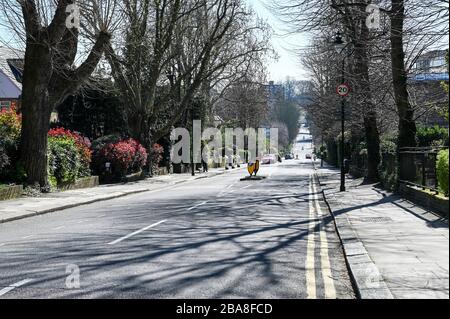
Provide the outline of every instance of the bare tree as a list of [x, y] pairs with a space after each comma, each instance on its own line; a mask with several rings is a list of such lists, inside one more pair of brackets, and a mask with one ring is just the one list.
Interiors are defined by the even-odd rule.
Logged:
[[[372, 180], [378, 180], [378, 166], [380, 162], [380, 137], [377, 120], [376, 108], [370, 83], [369, 68], [370, 52], [372, 37], [366, 23], [368, 15], [366, 8], [370, 1], [341, 1], [337, 0], [325, 1], [310, 1], [300, 0], [292, 3], [282, 2], [274, 5], [280, 13], [281, 18], [295, 26], [293, 31], [305, 31], [316, 32], [321, 30], [321, 36], [328, 38], [329, 49], [334, 50], [331, 46], [334, 38], [332, 30], [341, 30], [348, 42], [347, 50], [342, 53], [352, 52], [352, 58], [344, 57], [351, 62], [345, 69], [345, 81], [349, 82], [354, 86], [352, 102], [358, 106], [362, 119], [366, 141], [368, 145], [368, 170], [366, 178]], [[340, 76], [334, 79], [334, 85], [343, 80]], [[333, 61], [338, 61], [344, 58], [331, 57]], [[343, 63], [337, 62], [339, 66]]]
[[[115, 8], [115, 0], [98, 1], [52, 0], [1, 0], [0, 5], [3, 15], [11, 23], [9, 27], [17, 33], [18, 38], [23, 40], [25, 45], [25, 60], [23, 77], [22, 106], [21, 158], [25, 167], [28, 184], [38, 183], [44, 188], [48, 185], [47, 176], [47, 133], [49, 129], [50, 115], [54, 108], [68, 96], [76, 91], [89, 77], [94, 70], [110, 40], [113, 23], [113, 12]], [[92, 43], [91, 48], [84, 51], [85, 60], [77, 65], [76, 61], [79, 45], [81, 38]], [[81, 22], [79, 29], [72, 20], [79, 9]]]
[[[123, 97], [127, 104], [130, 133], [144, 143], [147, 148], [151, 147], [152, 143], [167, 134], [175, 123], [183, 117], [198, 94], [208, 95], [211, 89], [225, 86], [245, 68], [256, 54], [265, 50], [260, 44], [262, 40], [254, 34], [259, 27], [252, 24], [251, 16], [244, 8], [241, 1], [219, 0], [195, 0], [189, 1], [171, 0], [161, 1], [139, 0], [122, 0], [125, 5], [125, 28], [124, 51], [111, 47], [108, 56], [113, 71], [113, 75], [119, 85]], [[229, 66], [234, 65], [234, 70]]]

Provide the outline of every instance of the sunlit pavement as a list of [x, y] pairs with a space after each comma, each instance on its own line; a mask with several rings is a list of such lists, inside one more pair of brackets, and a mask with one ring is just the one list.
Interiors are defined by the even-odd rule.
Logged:
[[174, 186], [162, 192], [138, 194], [0, 225], [0, 298], [354, 298], [343, 255], [334, 225], [318, 192], [317, 182], [312, 178], [313, 171], [311, 161], [305, 159], [306, 153], [311, 152], [311, 143], [303, 142], [301, 134], [295, 151], [299, 156], [299, 160], [290, 160], [274, 165], [262, 166], [259, 174], [268, 177], [261, 181], [238, 181], [247, 173], [243, 170], [207, 179], [202, 179]]

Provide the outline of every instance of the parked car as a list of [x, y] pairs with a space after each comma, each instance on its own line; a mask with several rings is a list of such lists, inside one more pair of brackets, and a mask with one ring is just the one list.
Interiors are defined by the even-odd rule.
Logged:
[[286, 154], [285, 156], [285, 160], [292, 160], [293, 159], [293, 155], [291, 154]]
[[278, 158], [277, 158], [278, 156], [274, 154], [270, 154], [263, 156], [261, 160], [261, 164], [267, 165], [268, 164], [275, 164], [277, 162]]
[[310, 154], [306, 154], [306, 159], [312, 159], [312, 155]]

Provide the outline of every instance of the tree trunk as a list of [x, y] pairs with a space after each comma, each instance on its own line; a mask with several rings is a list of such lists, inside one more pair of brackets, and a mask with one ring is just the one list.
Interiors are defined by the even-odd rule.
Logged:
[[368, 154], [368, 170], [366, 178], [366, 182], [374, 182], [378, 181], [379, 177], [378, 168], [381, 160], [380, 149], [380, 135], [378, 129], [376, 116], [372, 111], [364, 117], [364, 123], [366, 139]]
[[21, 157], [27, 176], [27, 183], [31, 185], [38, 183], [44, 189], [48, 187], [47, 154], [47, 136], [50, 125], [50, 117], [52, 109], [49, 100], [49, 94], [47, 85], [51, 76], [51, 67], [48, 62], [50, 54], [45, 46], [41, 46], [37, 44], [27, 43], [27, 49], [25, 57], [25, 68], [23, 76], [22, 109], [21, 151]]
[[[398, 150], [404, 147], [413, 147], [417, 146], [416, 135], [417, 131], [414, 119], [414, 112], [409, 102], [409, 95], [407, 89], [407, 75], [405, 65], [405, 57], [403, 37], [405, 14], [404, 0], [392, 0], [391, 21], [391, 54], [393, 78], [393, 83], [395, 100], [399, 117], [399, 123]], [[399, 179], [414, 178], [415, 172], [414, 163], [412, 159], [403, 159], [398, 161], [399, 169]]]
[[359, 100], [361, 104], [360, 106], [363, 111], [363, 119], [365, 131], [365, 137], [367, 145], [368, 161], [368, 170], [366, 178], [366, 182], [375, 182], [379, 180], [378, 167], [381, 161], [380, 148], [380, 137], [377, 120], [377, 113], [374, 111], [376, 107], [373, 97], [370, 80], [368, 60], [369, 62], [368, 48], [369, 31], [365, 23], [362, 23], [360, 36], [355, 39], [356, 72], [357, 76], [356, 83], [358, 100]]

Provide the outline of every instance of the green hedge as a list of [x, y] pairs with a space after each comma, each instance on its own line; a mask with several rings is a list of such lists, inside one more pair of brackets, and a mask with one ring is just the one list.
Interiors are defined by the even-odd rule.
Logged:
[[434, 146], [441, 146], [448, 145], [449, 141], [449, 131], [447, 128], [443, 128], [438, 126], [434, 126], [432, 127], [419, 127], [417, 131], [417, 137], [419, 142], [419, 146], [423, 147]]
[[449, 150], [447, 149], [448, 150], [443, 150], [439, 152], [437, 159], [436, 167], [437, 173], [438, 182], [439, 186], [439, 190], [447, 196], [448, 196], [449, 192]]
[[48, 142], [48, 159], [49, 181], [52, 187], [55, 187], [59, 184], [64, 183], [75, 182], [82, 166], [80, 155], [76, 146], [74, 140], [66, 138], [57, 138], [49, 137]]

